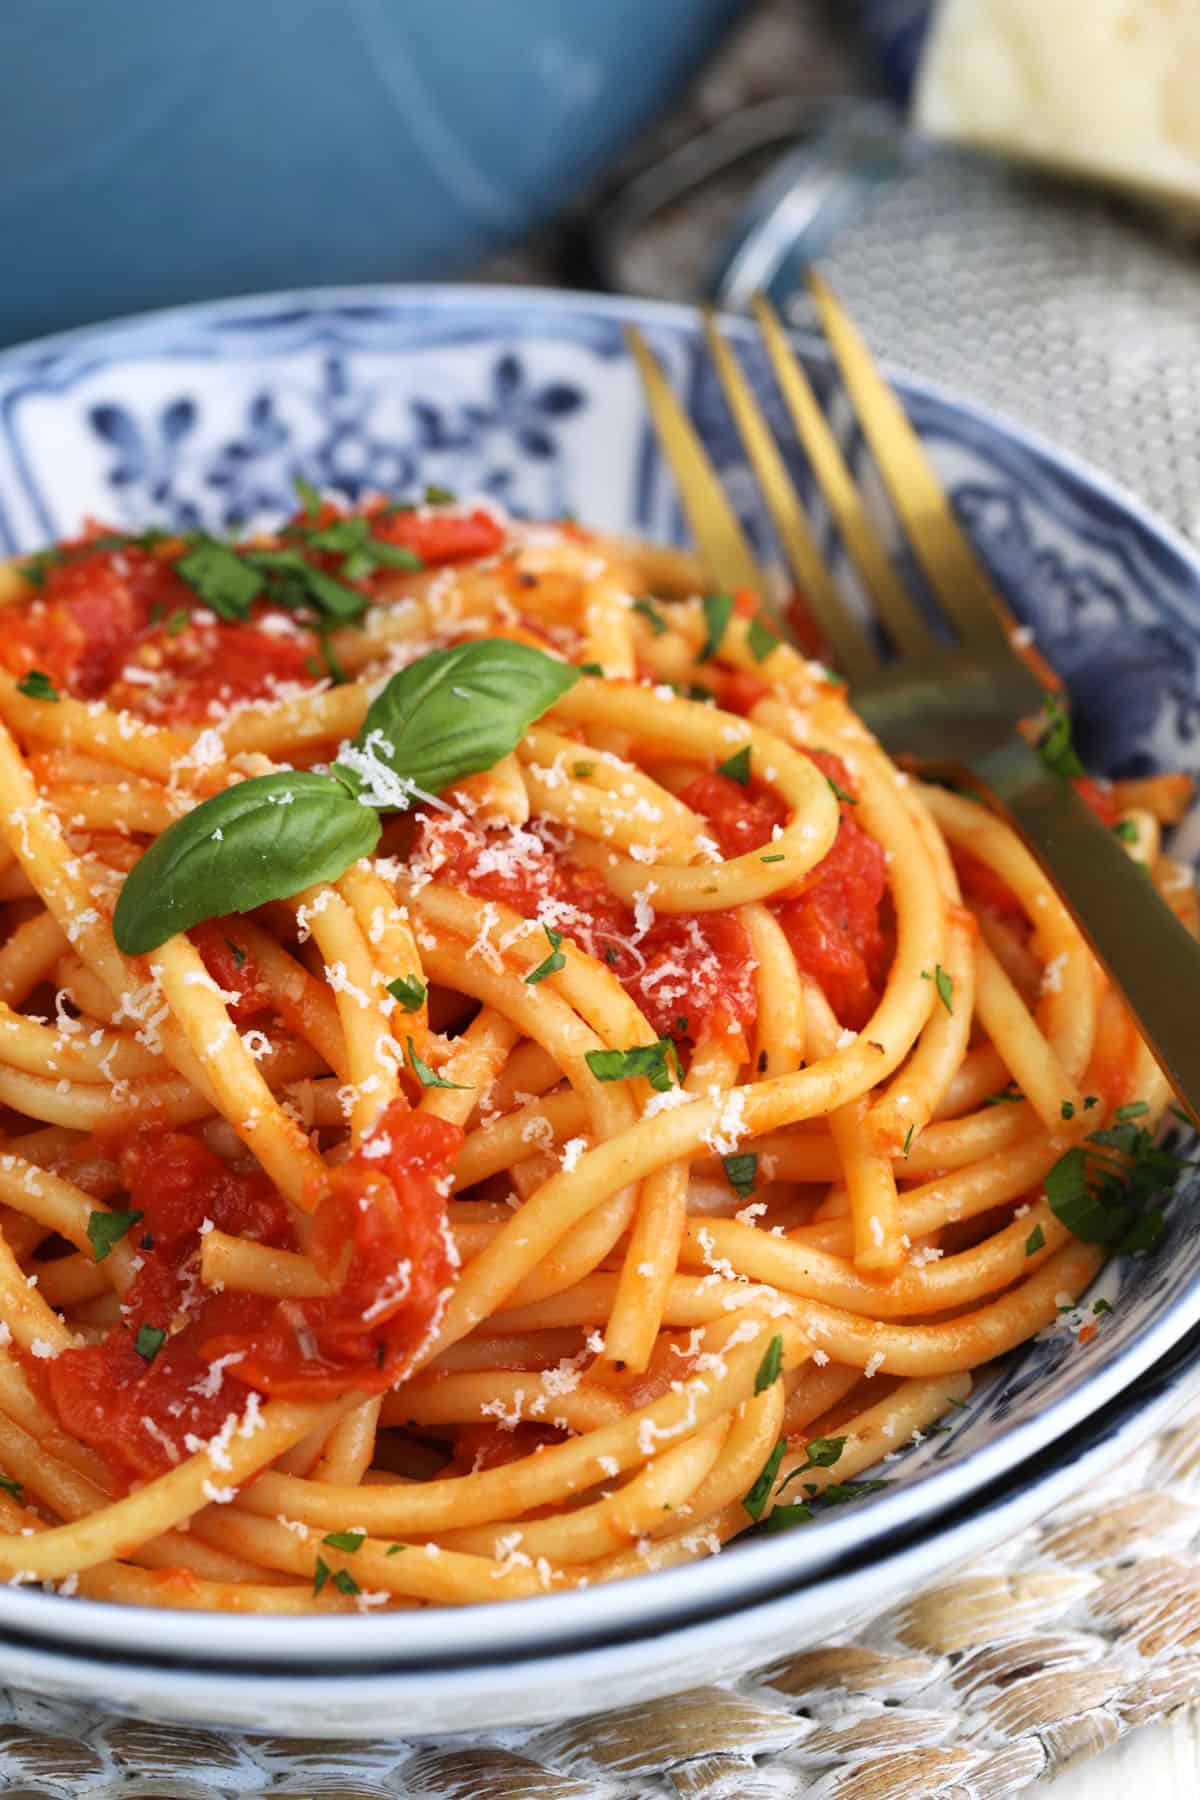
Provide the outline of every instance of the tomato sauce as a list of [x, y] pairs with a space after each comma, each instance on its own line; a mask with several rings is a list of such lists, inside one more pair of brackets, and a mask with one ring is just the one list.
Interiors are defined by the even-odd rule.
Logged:
[[[142, 1263], [123, 1303], [123, 1317], [101, 1344], [25, 1361], [65, 1428], [101, 1452], [126, 1482], [161, 1475], [244, 1406], [246, 1387], [267, 1395], [317, 1400], [390, 1388], [434, 1325], [454, 1279], [454, 1259], [446, 1225], [445, 1175], [463, 1139], [459, 1127], [394, 1102], [360, 1150], [333, 1174], [333, 1189], [314, 1217], [310, 1255], [337, 1288], [327, 1299], [280, 1303], [261, 1296], [209, 1290], [200, 1283], [198, 1250], [207, 1221], [220, 1230], [278, 1248], [295, 1248], [287, 1205], [258, 1168], [229, 1166], [190, 1133], [142, 1131], [118, 1155], [122, 1181], [141, 1217], [130, 1236]], [[158, 1346], [138, 1346], [141, 1327], [167, 1334]]]

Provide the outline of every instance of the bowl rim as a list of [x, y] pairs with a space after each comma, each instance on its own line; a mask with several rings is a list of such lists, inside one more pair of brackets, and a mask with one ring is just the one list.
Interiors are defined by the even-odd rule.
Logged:
[[[931, 1524], [1042, 1452], [1102, 1409], [1167, 1355], [1200, 1320], [1200, 1271], [1165, 1303], [1150, 1328], [1115, 1351], [1042, 1410], [920, 1477], [915, 1486], [883, 1493], [851, 1512], [822, 1521], [818, 1530], [738, 1543], [731, 1554], [586, 1590], [409, 1613], [304, 1618], [300, 1632], [291, 1617], [242, 1614], [232, 1643], [226, 1613], [173, 1613], [169, 1637], [187, 1648], [155, 1657], [163, 1666], [201, 1663], [232, 1671], [251, 1665], [294, 1668], [317, 1656], [348, 1671], [386, 1657], [394, 1679], [438, 1665], [465, 1669], [471, 1658], [521, 1660], [552, 1650], [557, 1654], [685, 1628], [687, 1621], [760, 1604], [780, 1583], [819, 1582], [824, 1571], [872, 1543], [881, 1546], [916, 1512]], [[687, 304], [552, 289], [459, 283], [374, 283], [302, 288], [174, 305], [80, 326], [0, 349], [0, 382], [20, 369], [82, 348], [116, 361], [141, 349], [137, 339], [221, 322], [306, 310], [314, 314], [364, 306], [417, 312], [443, 308], [452, 337], [453, 314], [469, 310], [494, 317], [498, 336], [522, 315], [556, 314], [636, 324], [695, 339], [700, 313]], [[1065, 476], [1089, 505], [1099, 502], [1169, 558], [1171, 580], [1200, 594], [1200, 553], [1121, 485], [1076, 456], [991, 408], [966, 401], [940, 385], [889, 364], [886, 370], [928, 434], [937, 437], [939, 416], [970, 425], [988, 442], [1006, 441], [1035, 469], [1039, 481]], [[147, 1658], [145, 1645], [164, 1635], [160, 1610], [75, 1598], [67, 1605], [39, 1590], [0, 1586], [0, 1625], [9, 1635]], [[797, 348], [810, 360], [829, 365], [829, 353], [813, 333], [792, 332]], [[751, 320], [724, 314], [722, 326], [744, 342], [755, 337]], [[171, 345], [158, 342], [154, 354], [170, 357]]]

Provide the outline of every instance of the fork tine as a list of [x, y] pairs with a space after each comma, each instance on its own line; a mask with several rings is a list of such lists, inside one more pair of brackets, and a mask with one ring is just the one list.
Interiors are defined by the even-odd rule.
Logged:
[[853, 681], [863, 680], [879, 668], [872, 646], [838, 595], [810, 529], [794, 487], [768, 425], [730, 347], [720, 333], [711, 310], [705, 309], [703, 320], [707, 341], [721, 385], [789, 562], [804, 597], [844, 672]]
[[659, 445], [674, 476], [694, 538], [714, 580], [723, 588], [752, 588], [765, 603], [770, 598], [767, 584], [708, 456], [688, 418], [675, 397], [657, 359], [637, 327], [626, 327], [626, 339], [636, 361]]
[[807, 279], [825, 333], [893, 503], [940, 604], [952, 620], [964, 643], [980, 650], [1008, 649], [1012, 617], [954, 516], [945, 493], [899, 401], [878, 370], [858, 330], [823, 279], [811, 270]]
[[842, 454], [774, 308], [763, 295], [755, 295], [752, 305], [776, 379], [817, 481], [866, 590], [899, 650], [910, 654], [928, 654], [935, 644], [893, 567], [872, 526], [863, 501]]

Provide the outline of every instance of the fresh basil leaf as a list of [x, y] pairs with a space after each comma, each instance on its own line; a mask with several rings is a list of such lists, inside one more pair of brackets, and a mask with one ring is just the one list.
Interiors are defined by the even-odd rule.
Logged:
[[759, 1520], [768, 1502], [775, 1479], [786, 1448], [786, 1440], [780, 1440], [771, 1452], [757, 1478], [743, 1498], [742, 1505], [753, 1520]]
[[152, 1363], [166, 1339], [167, 1334], [165, 1329], [142, 1323], [135, 1336], [134, 1344], [135, 1352], [148, 1363]]
[[552, 952], [524, 978], [527, 985], [537, 985], [549, 975], [562, 969], [565, 965], [565, 957], [561, 950], [562, 933], [543, 926], [545, 934]]
[[320, 613], [343, 622], [352, 622], [362, 616], [367, 604], [365, 596], [310, 563], [296, 550], [247, 552], [245, 561], [267, 577], [269, 597], [281, 605], [297, 608], [310, 606]]
[[387, 991], [400, 1005], [403, 1011], [409, 1013], [417, 1011], [425, 1001], [428, 987], [419, 978], [411, 976], [401, 976], [387, 984]]
[[60, 696], [51, 679], [45, 672], [39, 669], [31, 669], [16, 683], [18, 692], [31, 699], [44, 702], [59, 702]]
[[781, 1334], [775, 1334], [770, 1341], [756, 1373], [754, 1391], [756, 1395], [765, 1391], [779, 1378], [782, 1368], [783, 1341]]
[[703, 596], [702, 605], [706, 629], [706, 637], [699, 655], [699, 661], [707, 661], [717, 654], [734, 611], [734, 597], [726, 592]]
[[87, 1234], [92, 1249], [94, 1262], [98, 1263], [106, 1259], [116, 1245], [143, 1216], [141, 1210], [119, 1211], [101, 1211], [97, 1210], [88, 1215]]
[[246, 913], [270, 900], [287, 897], [312, 884], [337, 879], [351, 863], [373, 851], [382, 830], [377, 813], [354, 798], [338, 780], [310, 771], [291, 771], [254, 777], [211, 797], [169, 827], [133, 866], [119, 895], [112, 925], [117, 944], [127, 955], [145, 954], [173, 935], [235, 909]]
[[757, 1173], [758, 1155], [752, 1152], [741, 1152], [723, 1156], [722, 1161], [723, 1170], [730, 1185], [741, 1199], [746, 1200], [754, 1189]]
[[635, 1046], [625, 1050], [615, 1049], [586, 1052], [585, 1059], [593, 1075], [600, 1081], [611, 1081], [645, 1077], [655, 1091], [666, 1092], [673, 1084], [668, 1053], [675, 1048], [670, 1039], [660, 1039], [655, 1044]]
[[219, 617], [229, 622], [243, 621], [248, 617], [251, 605], [263, 590], [262, 576], [231, 548], [215, 539], [202, 537], [174, 565], [175, 571]]
[[751, 747], [748, 743], [719, 765], [716, 772], [744, 787], [749, 786], [751, 763]]
[[429, 653], [393, 676], [369, 708], [355, 747], [419, 790], [436, 792], [494, 765], [514, 749], [527, 729], [579, 680], [580, 670], [522, 642], [487, 637]]

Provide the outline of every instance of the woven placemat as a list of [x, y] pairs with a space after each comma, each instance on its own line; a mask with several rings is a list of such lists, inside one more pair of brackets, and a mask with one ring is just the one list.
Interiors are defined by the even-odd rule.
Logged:
[[719, 1800], [1005, 1800], [1200, 1696], [1200, 1415], [1198, 1408], [1038, 1525], [877, 1619], [851, 1639], [785, 1658], [731, 1686], [702, 1689], [558, 1726], [428, 1743], [298, 1741], [123, 1721], [11, 1691], [0, 1693], [0, 1793], [19, 1800], [250, 1800], [262, 1795], [308, 1800]]

